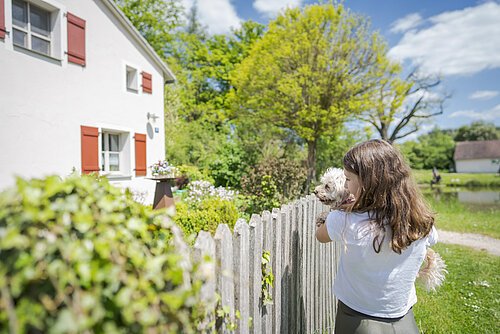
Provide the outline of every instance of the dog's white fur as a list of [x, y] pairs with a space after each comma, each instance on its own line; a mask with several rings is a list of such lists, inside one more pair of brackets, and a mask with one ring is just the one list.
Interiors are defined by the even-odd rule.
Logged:
[[[323, 204], [330, 206], [330, 210], [338, 209], [340, 205], [347, 202], [352, 196], [345, 187], [345, 183], [346, 179], [343, 170], [339, 168], [329, 168], [322, 176], [320, 180], [321, 184], [316, 187], [314, 193]], [[443, 282], [447, 272], [446, 265], [440, 255], [428, 247], [423, 265], [420, 269], [417, 276], [417, 281], [428, 291], [435, 291]], [[315, 221], [317, 226], [325, 223], [329, 210], [320, 214]]]

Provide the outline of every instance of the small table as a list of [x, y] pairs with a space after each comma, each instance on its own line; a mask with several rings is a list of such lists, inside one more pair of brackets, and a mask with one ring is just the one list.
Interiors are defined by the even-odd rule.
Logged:
[[156, 209], [167, 208], [175, 205], [174, 201], [171, 186], [175, 180], [175, 178], [171, 177], [156, 176], [149, 179], [157, 181], [156, 184], [154, 199], [153, 205], [153, 209], [158, 210]]

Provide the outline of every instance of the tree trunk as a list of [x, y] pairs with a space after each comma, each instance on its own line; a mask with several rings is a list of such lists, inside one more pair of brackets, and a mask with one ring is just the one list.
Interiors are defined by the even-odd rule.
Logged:
[[316, 165], [315, 167], [316, 162], [317, 140], [313, 140], [315, 141], [307, 141], [308, 148], [307, 167], [307, 176], [305, 188], [305, 193], [309, 195], [310, 189], [310, 187], [313, 180], [316, 180]]

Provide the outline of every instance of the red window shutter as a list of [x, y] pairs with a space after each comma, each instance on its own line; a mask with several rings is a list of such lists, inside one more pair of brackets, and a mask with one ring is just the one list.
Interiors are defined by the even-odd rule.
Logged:
[[136, 176], [144, 176], [147, 174], [146, 157], [146, 136], [147, 135], [143, 134], [136, 133], [134, 139], [135, 137], [135, 162], [136, 166], [135, 170], [136, 172]]
[[98, 139], [99, 135], [98, 128], [83, 126], [81, 126], [81, 152], [82, 174], [87, 174], [99, 171], [98, 144]]
[[0, 0], [0, 38], [3, 39], [5, 38], [5, 32], [6, 34], [5, 25], [5, 19], [4, 0]]
[[143, 92], [152, 94], [152, 75], [146, 72], [142, 72], [142, 82]]
[[86, 64], [85, 41], [85, 20], [79, 18], [72, 14], [68, 12], [67, 15], [67, 24], [68, 46], [68, 61], [77, 64], [84, 66]]

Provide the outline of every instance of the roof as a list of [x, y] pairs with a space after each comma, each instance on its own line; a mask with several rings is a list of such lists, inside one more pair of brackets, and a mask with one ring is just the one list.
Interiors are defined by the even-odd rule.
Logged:
[[500, 159], [500, 140], [489, 140], [487, 141], [473, 141], [457, 142], [454, 155], [454, 160], [460, 160], [483, 159]]
[[151, 46], [133, 25], [128, 19], [125, 15], [118, 7], [113, 0], [102, 0], [103, 2], [117, 18], [131, 34], [139, 44], [161, 69], [164, 74], [165, 82], [170, 83], [176, 80], [175, 76], [173, 73], [161, 58]]

